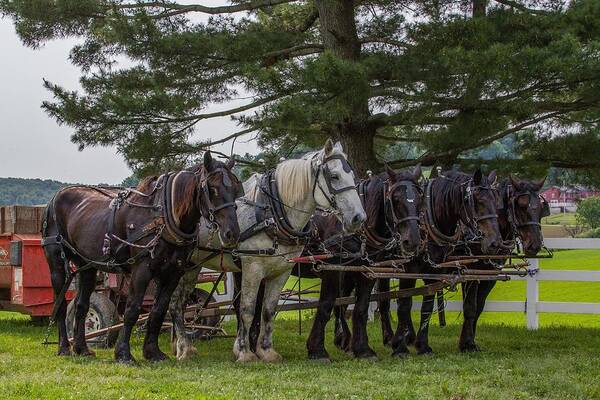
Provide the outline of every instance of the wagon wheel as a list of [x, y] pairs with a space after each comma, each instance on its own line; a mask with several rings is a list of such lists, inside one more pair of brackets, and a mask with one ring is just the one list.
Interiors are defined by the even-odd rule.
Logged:
[[[193, 311], [185, 313], [184, 319], [185, 318], [186, 325], [191, 324], [196, 325], [209, 326], [213, 327], [217, 326], [220, 320], [219, 316], [201, 317], [196, 318], [196, 313]], [[185, 306], [196, 305], [203, 306], [206, 300], [210, 295], [210, 299], [209, 303], [216, 302], [215, 298], [208, 292], [199, 288], [195, 288], [188, 298]], [[196, 329], [192, 327], [186, 327], [186, 331], [192, 340], [206, 340], [210, 338], [210, 331], [202, 329]]]
[[[86, 334], [100, 329], [107, 328], [119, 322], [118, 314], [115, 305], [106, 295], [96, 292], [92, 292], [90, 299], [90, 307], [85, 322]], [[92, 339], [88, 342], [89, 346], [106, 348], [114, 346], [120, 331], [116, 330]], [[75, 299], [68, 304], [66, 321], [67, 327], [67, 332], [69, 337], [73, 337], [75, 314]]]

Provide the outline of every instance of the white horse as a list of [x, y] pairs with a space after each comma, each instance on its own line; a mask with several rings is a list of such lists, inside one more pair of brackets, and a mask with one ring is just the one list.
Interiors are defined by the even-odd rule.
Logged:
[[[355, 187], [355, 177], [339, 142], [334, 144], [329, 139], [321, 151], [310, 153], [299, 159], [283, 161], [276, 168], [271, 177], [279, 197], [276, 202], [282, 209], [282, 215], [274, 215], [280, 219], [287, 217], [287, 227], [296, 232], [302, 231], [318, 207], [329, 209], [338, 215], [344, 226], [344, 230], [351, 233], [356, 231], [367, 218]], [[291, 264], [286, 259], [299, 256], [305, 244], [286, 241], [275, 246], [273, 236], [265, 230], [259, 230], [239, 243], [242, 279], [239, 328], [233, 351], [238, 362], [248, 362], [260, 359], [266, 362], [278, 362], [282, 357], [273, 349], [272, 326], [281, 290], [290, 276]], [[183, 302], [195, 285], [199, 268], [204, 267], [214, 270], [240, 271], [240, 260], [237, 265], [230, 254], [210, 258], [211, 252], [196, 250], [191, 261], [202, 265], [186, 274], [173, 296], [170, 309], [177, 334], [177, 359], [183, 359], [196, 352], [184, 329], [182, 316]], [[263, 175], [256, 174], [244, 183], [245, 196], [237, 201], [237, 214], [241, 232], [257, 226], [256, 213], [256, 203], [264, 202], [266, 196], [275, 201], [264, 189]], [[260, 331], [255, 353], [250, 349], [249, 332], [254, 316], [259, 288], [263, 280], [265, 285]], [[242, 253], [275, 247], [275, 254], [268, 257]], [[216, 237], [209, 243], [199, 243], [199, 246], [220, 246]]]

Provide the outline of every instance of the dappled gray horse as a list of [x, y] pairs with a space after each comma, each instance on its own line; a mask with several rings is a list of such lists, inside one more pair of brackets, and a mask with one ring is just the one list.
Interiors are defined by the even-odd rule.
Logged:
[[[333, 144], [329, 139], [321, 151], [310, 153], [299, 159], [283, 161], [274, 170], [262, 175], [256, 174], [243, 184], [246, 195], [237, 201], [237, 214], [241, 231], [238, 250], [242, 256], [235, 258], [232, 254], [197, 250], [191, 260], [199, 266], [187, 272], [173, 296], [170, 308], [177, 338], [176, 350], [178, 359], [186, 358], [196, 351], [186, 334], [183, 324], [183, 304], [194, 287], [199, 269], [205, 267], [214, 270], [242, 271], [242, 279], [239, 328], [233, 351], [238, 362], [248, 362], [260, 359], [266, 362], [281, 361], [281, 356], [273, 349], [272, 326], [281, 290], [291, 273], [291, 264], [286, 260], [300, 255], [312, 229], [308, 223], [317, 208], [327, 209], [339, 217], [346, 231], [355, 232], [367, 217], [355, 188], [355, 176], [339, 143]], [[262, 281], [265, 287], [261, 319], [261, 327], [255, 353], [251, 350], [249, 334], [255, 311], [259, 289]], [[221, 246], [216, 237], [209, 243], [199, 243], [200, 248], [207, 246], [217, 249]], [[252, 254], [256, 250], [269, 250], [270, 255]], [[202, 229], [210, 229], [204, 223]]]

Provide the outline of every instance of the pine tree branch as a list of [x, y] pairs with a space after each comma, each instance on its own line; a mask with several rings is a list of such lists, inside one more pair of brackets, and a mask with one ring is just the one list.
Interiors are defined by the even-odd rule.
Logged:
[[317, 9], [313, 7], [310, 14], [307, 17], [303, 22], [296, 30], [296, 32], [303, 33], [309, 30], [314, 24], [319, 17], [319, 14]]
[[230, 140], [244, 135], [248, 133], [256, 131], [259, 128], [249, 128], [234, 133], [229, 135], [224, 138], [215, 141], [205, 142], [201, 144], [204, 146], [213, 146], [215, 145], [224, 143]]
[[162, 1], [151, 1], [143, 3], [127, 4], [120, 4], [113, 6], [118, 9], [127, 10], [155, 8], [161, 8], [168, 11], [157, 15], [163, 17], [169, 17], [192, 12], [197, 12], [214, 15], [221, 14], [235, 13], [243, 11], [250, 11], [263, 8], [298, 1], [296, 0], [253, 0], [255, 1], [243, 2], [238, 4], [226, 6], [217, 6], [211, 7], [198, 4], [185, 5], [176, 3], [170, 3]]
[[549, 15], [550, 13], [551, 12], [543, 10], [535, 9], [531, 9], [513, 0], [493, 0], [497, 3], [522, 11], [533, 14], [542, 15]]
[[438, 159], [442, 159], [450, 157], [455, 157], [465, 151], [474, 149], [491, 144], [491, 143], [504, 137], [538, 123], [560, 115], [564, 111], [556, 111], [550, 113], [544, 114], [537, 117], [517, 124], [510, 128], [498, 132], [492, 135], [486, 137], [472, 144], [465, 144], [445, 151], [434, 153], [427, 152], [415, 159], [409, 160], [398, 160], [387, 163], [394, 167], [399, 168], [414, 165], [420, 163], [425, 166], [433, 165]]

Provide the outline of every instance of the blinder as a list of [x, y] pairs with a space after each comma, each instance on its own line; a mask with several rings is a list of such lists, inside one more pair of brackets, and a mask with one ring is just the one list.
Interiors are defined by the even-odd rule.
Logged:
[[[214, 205], [210, 199], [210, 189], [208, 183], [210, 177], [218, 173], [222, 173], [223, 181], [223, 185], [226, 187], [231, 187], [233, 183], [229, 175], [230, 171], [223, 167], [219, 167], [208, 173], [203, 168], [201, 174], [201, 186], [203, 199], [208, 211], [208, 220], [211, 222], [215, 222], [215, 218], [214, 214], [218, 211], [230, 207], [237, 208], [235, 201], [231, 202], [227, 202], [217, 206]], [[235, 184], [237, 185], [235, 197], [237, 198], [243, 196], [243, 187], [236, 178]], [[241, 195], [237, 195], [240, 193], [241, 191]]]
[[[385, 211], [387, 216], [388, 212], [394, 224], [394, 232], [398, 226], [404, 222], [413, 220], [420, 221], [420, 216], [408, 216], [403, 218], [399, 218], [396, 214], [395, 209], [393, 205], [393, 195], [396, 190], [404, 186], [408, 192], [408, 188], [415, 188], [418, 193], [422, 195], [422, 190], [420, 186], [411, 181], [407, 180], [403, 180], [394, 183], [390, 186], [388, 181], [384, 186]], [[415, 198], [411, 199], [406, 198], [408, 202], [414, 202]]]
[[550, 208], [549, 204], [546, 199], [542, 196], [540, 194], [540, 198], [542, 205], [542, 207], [541, 218], [550, 216]]
[[[344, 172], [349, 173], [354, 171], [344, 156], [340, 154], [333, 154], [323, 159], [322, 163], [319, 165], [315, 179], [315, 186], [318, 186], [321, 191], [331, 206], [331, 207], [336, 208], [335, 196], [339, 194], [351, 190], [356, 190], [356, 185], [350, 185], [340, 188], [335, 188], [332, 183], [332, 174], [328, 164], [329, 161], [337, 159], [341, 161]], [[329, 197], [319, 182], [319, 174], [322, 172], [329, 193]], [[313, 194], [315, 189], [313, 188]]]

